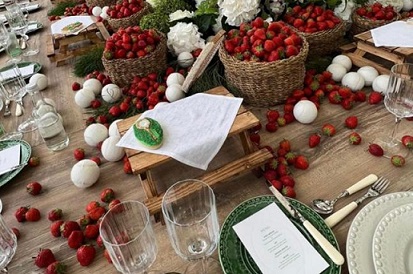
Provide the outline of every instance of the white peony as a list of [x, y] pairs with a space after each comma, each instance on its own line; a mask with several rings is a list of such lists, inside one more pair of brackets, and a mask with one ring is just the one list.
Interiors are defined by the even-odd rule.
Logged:
[[219, 0], [218, 3], [220, 14], [224, 15], [227, 19], [226, 18], [226, 23], [232, 26], [240, 26], [241, 23], [246, 22], [252, 21], [256, 17], [260, 10], [259, 7], [260, 0], [245, 0], [241, 1], [237, 0]]
[[174, 55], [178, 55], [182, 52], [191, 52], [196, 49], [205, 47], [205, 41], [201, 38], [201, 34], [198, 30], [198, 28], [195, 24], [191, 23], [187, 23], [179, 22], [175, 26], [171, 27], [167, 35], [168, 38], [167, 43], [169, 49]]
[[222, 31], [222, 26], [221, 22], [223, 15], [221, 14], [219, 14], [214, 25], [212, 25], [212, 31], [213, 29], [214, 33], [218, 33], [221, 29]]
[[346, 4], [344, 1], [334, 9], [334, 14], [338, 17], [342, 19], [344, 21], [351, 22], [351, 16], [352, 12], [356, 9], [356, 6], [353, 0], [348, 0]]
[[191, 12], [187, 10], [183, 11], [182, 10], [178, 10], [170, 14], [169, 15], [170, 22], [180, 20], [186, 18], [192, 18], [194, 16], [194, 12]]
[[273, 12], [277, 17], [280, 16], [282, 14], [286, 7], [285, 2], [282, 0], [271, 0], [269, 4], [269, 7], [272, 13]]

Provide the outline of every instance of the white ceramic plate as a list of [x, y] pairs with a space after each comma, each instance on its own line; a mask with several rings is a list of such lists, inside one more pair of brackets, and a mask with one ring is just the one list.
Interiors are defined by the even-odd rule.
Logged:
[[381, 220], [375, 231], [373, 239], [373, 258], [374, 264], [377, 274], [384, 274], [388, 273], [401, 274], [406, 274], [413, 273], [413, 204], [407, 204], [396, 208], [385, 215]]
[[372, 245], [374, 233], [377, 226], [383, 217], [390, 211], [402, 205], [413, 203], [413, 192], [398, 192], [384, 195], [374, 200], [361, 209], [354, 219], [351, 225], [348, 233], [346, 250], [348, 267], [350, 274], [362, 274], [375, 273], [372, 250]]

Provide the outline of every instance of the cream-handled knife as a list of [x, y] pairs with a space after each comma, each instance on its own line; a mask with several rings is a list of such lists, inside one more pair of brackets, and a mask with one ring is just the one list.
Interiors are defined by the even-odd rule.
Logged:
[[344, 264], [344, 258], [342, 254], [319, 232], [299, 211], [295, 209], [287, 199], [273, 186], [272, 186], [270, 182], [266, 181], [267, 185], [272, 193], [276, 198], [289, 213], [295, 218], [301, 221], [303, 225], [309, 233], [320, 246], [329, 257], [336, 265], [340, 265]]

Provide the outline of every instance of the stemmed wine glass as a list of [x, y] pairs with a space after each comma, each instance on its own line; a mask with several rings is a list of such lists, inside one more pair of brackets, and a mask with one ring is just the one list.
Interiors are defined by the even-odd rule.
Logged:
[[9, 33], [5, 25], [4, 26], [4, 22], [1, 22], [0, 25], [0, 44], [1, 48], [5, 49], [7, 45], [9, 38]]
[[214, 193], [212, 189], [202, 181], [194, 179], [188, 179], [176, 183], [167, 190], [162, 201], [162, 209], [165, 222], [172, 245], [178, 255], [192, 263], [186, 269], [185, 273], [221, 273], [221, 268], [218, 262], [210, 257], [217, 247], [219, 236], [219, 226]]
[[7, 272], [7, 266], [12, 259], [16, 251], [17, 247], [17, 239], [15, 235], [12, 231], [6, 224], [1, 214], [0, 215], [0, 272]]

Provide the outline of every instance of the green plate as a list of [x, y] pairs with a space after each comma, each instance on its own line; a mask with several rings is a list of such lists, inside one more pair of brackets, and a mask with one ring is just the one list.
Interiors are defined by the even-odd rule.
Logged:
[[[16, 65], [20, 68], [22, 68], [28, 66], [32, 64], [34, 64], [34, 72], [31, 74], [27, 75], [22, 78], [26, 79], [29, 78], [34, 74], [38, 73], [41, 70], [42, 66], [40, 63], [34, 62], [20, 62]], [[12, 65], [8, 66], [6, 66], [1, 69], [0, 68], [0, 73], [4, 71], [6, 71], [10, 69]]]
[[[269, 195], [267, 196], [259, 196], [245, 201], [236, 207], [228, 216], [224, 222], [221, 230], [218, 253], [221, 264], [224, 273], [229, 274], [260, 274], [261, 272], [258, 267], [241, 242], [232, 227], [236, 224], [250, 216], [273, 202], [277, 204], [289, 218], [293, 223], [330, 265], [326, 270], [321, 273], [326, 274], [337, 274], [341, 273], [341, 266], [334, 264], [315, 241], [311, 237], [299, 221], [289, 216], [285, 209], [279, 203], [274, 196]], [[331, 229], [327, 226], [322, 218], [314, 211], [303, 203], [293, 199], [289, 199], [293, 206], [323, 234], [329, 242], [333, 244], [338, 249], [339, 247], [336, 239]]]
[[[20, 164], [27, 164], [30, 158], [31, 154], [31, 146], [26, 142], [22, 140], [3, 140], [5, 141], [0, 141], [0, 151], [13, 146], [20, 144], [21, 147]], [[20, 168], [4, 174], [0, 176], [0, 187], [7, 183], [8, 182], [18, 174], [24, 167]]]

